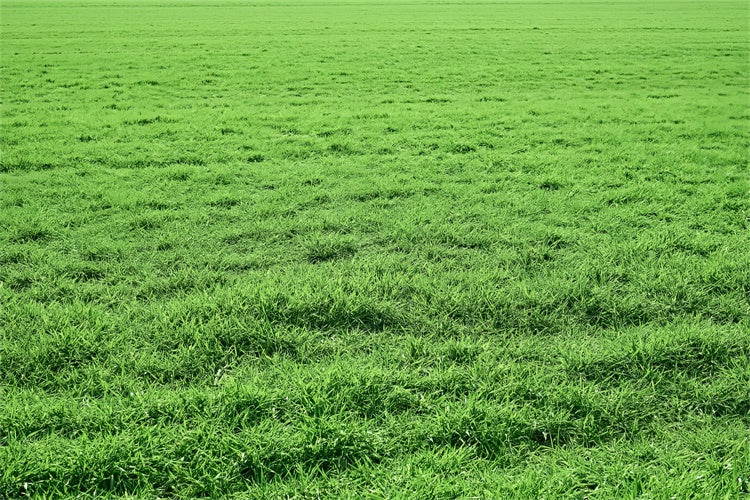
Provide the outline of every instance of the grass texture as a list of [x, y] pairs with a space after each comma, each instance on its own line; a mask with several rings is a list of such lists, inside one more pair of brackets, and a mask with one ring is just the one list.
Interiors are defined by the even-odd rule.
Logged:
[[748, 7], [745, 1], [498, 2], [190, 1], [2, 0], [0, 222], [0, 497], [455, 498], [735, 498], [748, 495], [750, 480], [750, 305]]

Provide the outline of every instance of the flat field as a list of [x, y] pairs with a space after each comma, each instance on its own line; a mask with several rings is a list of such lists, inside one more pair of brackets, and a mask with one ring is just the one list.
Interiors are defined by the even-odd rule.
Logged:
[[744, 1], [496, 2], [179, 1], [1, 0], [0, 327], [0, 497], [41, 496], [229, 497], [506, 498], [736, 498], [750, 492], [750, 208], [748, 159], [750, 116], [748, 4]]

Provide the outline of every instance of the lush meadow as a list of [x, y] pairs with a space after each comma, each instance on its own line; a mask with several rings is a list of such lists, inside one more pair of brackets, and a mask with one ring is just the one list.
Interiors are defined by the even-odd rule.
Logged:
[[750, 117], [748, 7], [745, 1], [553, 2], [371, 2], [191, 0], [182, 1], [4, 0], [0, 4], [0, 496], [286, 497], [450, 498], [454, 497], [733, 498], [750, 492], [750, 209], [748, 159]]

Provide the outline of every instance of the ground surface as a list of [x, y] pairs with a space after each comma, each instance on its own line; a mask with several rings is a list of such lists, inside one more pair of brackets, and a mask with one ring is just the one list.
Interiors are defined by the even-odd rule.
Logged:
[[466, 2], [123, 2], [2, 0], [2, 161], [0, 179], [0, 497], [95, 494], [169, 496], [539, 497], [727, 497], [749, 492], [750, 472], [750, 239], [748, 229], [748, 8], [745, 2], [470, 3]]

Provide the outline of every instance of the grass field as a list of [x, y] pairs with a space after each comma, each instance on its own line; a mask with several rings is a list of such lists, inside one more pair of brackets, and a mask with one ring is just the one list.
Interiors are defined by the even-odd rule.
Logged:
[[745, 1], [497, 2], [179, 1], [3, 0], [0, 6], [2, 98], [0, 188], [0, 498], [90, 496], [279, 498], [284, 496], [394, 498], [738, 498], [750, 492], [750, 84], [749, 7]]

